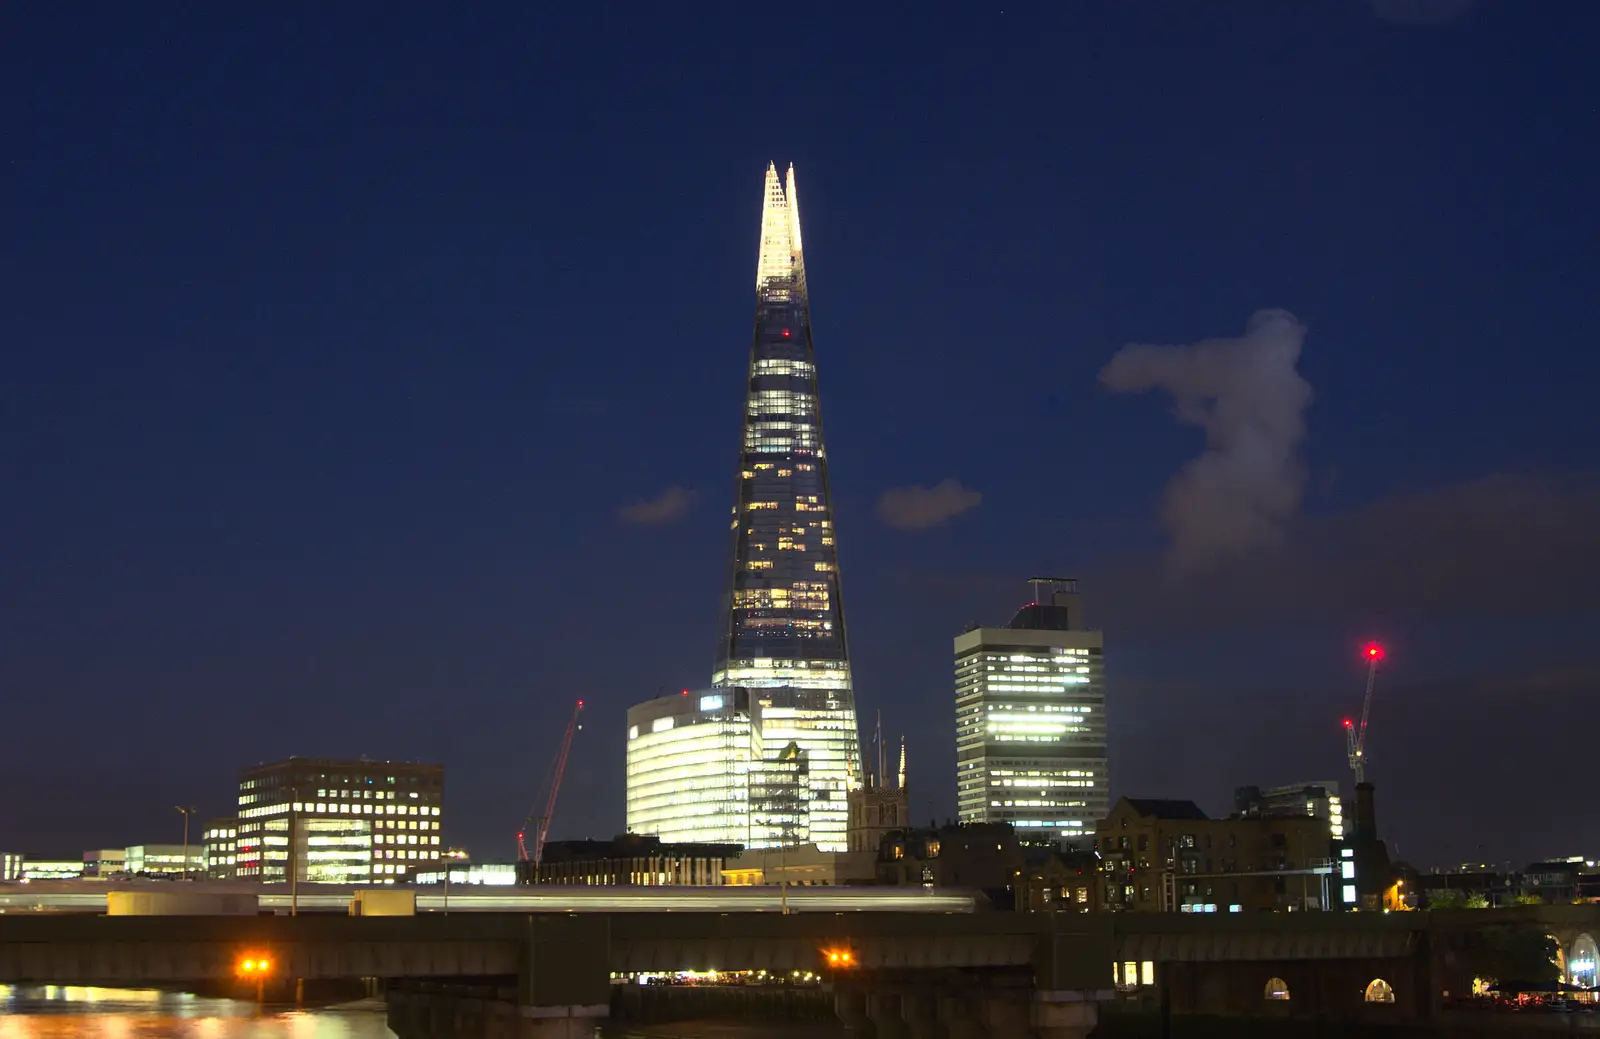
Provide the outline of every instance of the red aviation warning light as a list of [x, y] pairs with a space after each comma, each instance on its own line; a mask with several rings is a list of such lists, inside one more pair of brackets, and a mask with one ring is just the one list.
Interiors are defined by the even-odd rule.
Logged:
[[1352, 728], [1353, 724], [1351, 719], [1347, 718], [1343, 721], [1344, 728], [1348, 729]]
[[1365, 648], [1365, 654], [1368, 659], [1374, 661], [1381, 661], [1384, 656], [1384, 652], [1383, 647], [1379, 644], [1374, 642], [1368, 644]]

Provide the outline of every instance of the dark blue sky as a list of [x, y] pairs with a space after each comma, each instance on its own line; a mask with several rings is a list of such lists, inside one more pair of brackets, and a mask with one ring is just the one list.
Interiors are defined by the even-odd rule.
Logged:
[[[1597, 83], [1600, 7], [1384, 0], [1380, 3], [1012, 5], [999, 9], [588, 5], [186, 7], [184, 11], [19, 2], [0, 13], [0, 488], [0, 673], [4, 702], [0, 847], [51, 852], [179, 837], [178, 801], [223, 813], [239, 767], [290, 753], [440, 759], [448, 765], [450, 837], [485, 858], [506, 858], [575, 697], [591, 702], [554, 833], [604, 835], [621, 828], [623, 712], [631, 701], [709, 680], [748, 347], [762, 173], [768, 160], [796, 163], [859, 701], [909, 738], [917, 814], [954, 813], [950, 638], [969, 620], [1004, 621], [1035, 571], [1079, 573], [1107, 643], [1114, 793], [1193, 798], [1221, 812], [1234, 785], [1346, 777], [1338, 720], [1359, 708], [1361, 638], [1391, 642], [1369, 743], [1386, 837], [1420, 864], [1600, 850], [1587, 722], [1600, 704], [1600, 485], [1596, 485]], [[1296, 452], [1305, 494], [1278, 517], [1279, 539], [1179, 572], [1164, 561], [1163, 488], [1206, 444], [1162, 396], [1108, 393], [1097, 374], [1123, 344], [1239, 337], [1255, 310], [1286, 308], [1307, 328], [1298, 370], [1314, 394]], [[895, 530], [874, 512], [883, 491], [951, 480], [982, 494], [981, 505], [930, 530]], [[677, 486], [694, 494], [671, 523], [630, 524], [617, 512]]]

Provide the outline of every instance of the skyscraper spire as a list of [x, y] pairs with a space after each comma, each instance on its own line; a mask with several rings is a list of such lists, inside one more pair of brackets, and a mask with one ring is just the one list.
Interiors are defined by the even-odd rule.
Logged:
[[905, 737], [902, 734], [900, 750], [900, 756], [898, 772], [898, 788], [902, 791], [906, 789], [907, 779], [907, 768], [906, 745]]

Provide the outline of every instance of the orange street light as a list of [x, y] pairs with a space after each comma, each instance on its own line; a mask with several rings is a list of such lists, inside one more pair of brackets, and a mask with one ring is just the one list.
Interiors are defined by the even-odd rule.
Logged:
[[257, 1003], [263, 1002], [265, 980], [272, 973], [273, 962], [269, 956], [253, 952], [242, 957], [236, 964], [236, 974], [242, 979], [255, 981], [257, 990]]
[[831, 969], [851, 969], [856, 966], [856, 959], [852, 950], [844, 948], [823, 949], [828, 965]]

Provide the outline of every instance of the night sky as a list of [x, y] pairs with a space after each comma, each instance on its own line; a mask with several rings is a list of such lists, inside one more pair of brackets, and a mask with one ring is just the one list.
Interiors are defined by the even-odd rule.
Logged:
[[1417, 865], [1600, 852], [1591, 786], [1600, 677], [1600, 506], [1597, 330], [1600, 4], [1440, 0], [1190, 4], [841, 5], [168, 5], [9, 3], [0, 14], [0, 690], [0, 849], [49, 853], [181, 838], [180, 803], [226, 813], [240, 767], [292, 754], [437, 759], [448, 767], [447, 840], [505, 861], [576, 697], [589, 701], [552, 836], [608, 836], [622, 828], [624, 711], [631, 702], [710, 681], [750, 334], [762, 177], [768, 160], [796, 164], [858, 704], [909, 743], [914, 814], [942, 820], [955, 812], [951, 638], [970, 622], [1004, 623], [1038, 572], [1082, 577], [1090, 623], [1106, 631], [1113, 795], [1190, 798], [1223, 813], [1236, 785], [1348, 779], [1340, 720], [1360, 709], [1363, 639], [1389, 645], [1368, 745], [1384, 837]]

